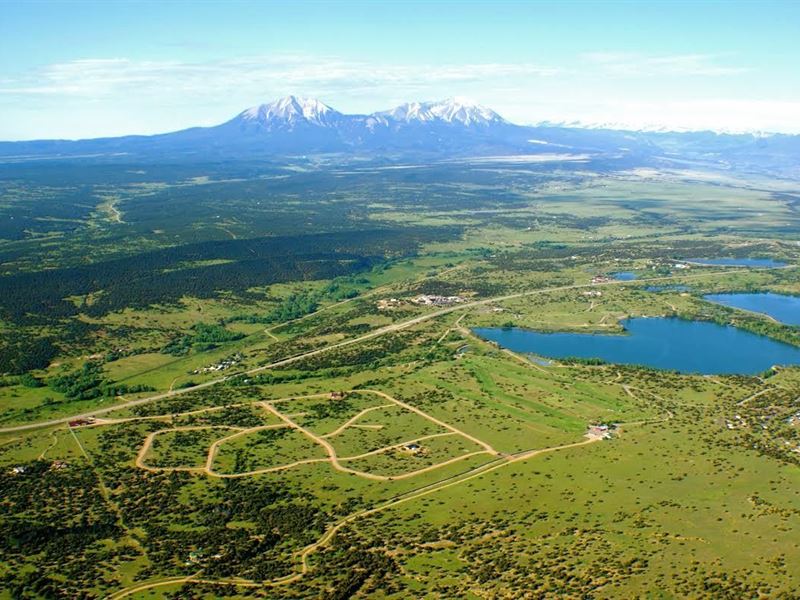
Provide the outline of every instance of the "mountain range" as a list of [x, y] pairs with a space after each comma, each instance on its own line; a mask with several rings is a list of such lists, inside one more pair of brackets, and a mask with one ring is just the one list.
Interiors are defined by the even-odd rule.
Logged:
[[635, 131], [555, 125], [522, 126], [511, 123], [489, 108], [458, 98], [432, 102], [409, 102], [391, 109], [366, 115], [342, 113], [316, 99], [288, 96], [246, 109], [228, 121], [213, 127], [197, 127], [153, 136], [129, 136], [71, 141], [45, 140], [18, 142], [0, 142], [0, 157], [4, 162], [46, 158], [67, 158], [90, 157], [107, 160], [201, 160], [246, 159], [331, 153], [376, 157], [448, 157], [544, 154], [584, 154], [607, 160], [622, 160], [627, 164], [651, 164], [655, 162], [689, 160], [724, 168], [739, 168], [800, 176], [800, 135], [719, 134], [712, 132], [667, 132]]

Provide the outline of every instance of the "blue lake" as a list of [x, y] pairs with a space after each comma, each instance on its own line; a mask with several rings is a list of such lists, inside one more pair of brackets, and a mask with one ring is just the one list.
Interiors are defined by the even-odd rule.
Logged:
[[712, 374], [757, 374], [775, 365], [800, 364], [800, 348], [732, 327], [709, 322], [687, 321], [674, 318], [634, 318], [623, 322], [627, 335], [567, 333], [545, 333], [517, 328], [477, 328], [473, 331], [479, 336], [518, 353], [531, 353], [550, 358], [599, 358], [607, 362], [648, 366], [654, 368], [675, 370], [685, 373]]
[[615, 280], [624, 281], [631, 281], [637, 279], [637, 275], [632, 272], [617, 272], [610, 274]]
[[710, 294], [703, 297], [707, 300], [727, 306], [766, 314], [783, 323], [791, 325], [800, 325], [800, 297], [796, 296], [771, 293], [728, 293], [724, 294]]
[[756, 258], [717, 258], [713, 259], [693, 258], [686, 261], [701, 265], [714, 266], [756, 267], [766, 267], [773, 268], [786, 266], [787, 263], [765, 258], [760, 259]]

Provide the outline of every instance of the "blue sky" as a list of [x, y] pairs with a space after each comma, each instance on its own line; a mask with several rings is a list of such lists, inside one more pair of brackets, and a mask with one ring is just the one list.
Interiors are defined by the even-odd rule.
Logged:
[[463, 96], [489, 106], [514, 122], [573, 121], [640, 127], [782, 131], [800, 133], [800, 2], [431, 2], [152, 2], [9, 2], [0, 0], [0, 139], [69, 138], [170, 131], [184, 127], [219, 123], [252, 105], [291, 93], [316, 97], [344, 112], [373, 112], [407, 101]]

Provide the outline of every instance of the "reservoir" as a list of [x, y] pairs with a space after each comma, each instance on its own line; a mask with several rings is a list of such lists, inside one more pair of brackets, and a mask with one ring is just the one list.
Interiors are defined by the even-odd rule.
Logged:
[[626, 335], [570, 333], [544, 333], [518, 328], [477, 328], [472, 331], [477, 335], [518, 353], [530, 353], [549, 358], [598, 358], [611, 363], [630, 364], [697, 374], [759, 374], [774, 365], [800, 364], [800, 348], [730, 326], [725, 326], [710, 322], [680, 320], [676, 318], [634, 318], [622, 322]]
[[800, 325], [800, 297], [796, 296], [772, 293], [727, 293], [723, 294], [712, 294], [704, 296], [706, 300], [727, 306], [765, 314], [784, 324], [793, 325]]
[[686, 260], [688, 262], [700, 265], [711, 266], [755, 267], [761, 267], [774, 268], [786, 266], [787, 263], [773, 260], [768, 258], [718, 258], [712, 259], [695, 258]]

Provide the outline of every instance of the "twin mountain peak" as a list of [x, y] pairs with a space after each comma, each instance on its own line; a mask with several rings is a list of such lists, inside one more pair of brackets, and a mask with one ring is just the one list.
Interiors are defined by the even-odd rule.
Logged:
[[493, 110], [464, 99], [456, 98], [430, 102], [412, 102], [403, 104], [389, 110], [377, 112], [367, 115], [350, 115], [342, 113], [316, 99], [300, 97], [291, 95], [266, 104], [252, 107], [242, 112], [229, 123], [237, 123], [245, 127], [257, 127], [265, 130], [286, 129], [302, 126], [312, 126], [334, 128], [345, 126], [364, 126], [370, 129], [377, 127], [389, 127], [393, 125], [432, 124], [460, 125], [467, 127], [483, 127], [508, 123]]

